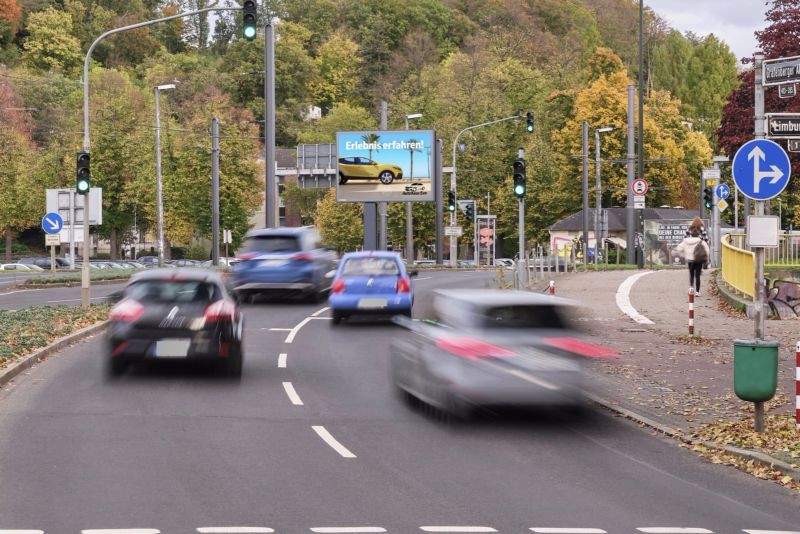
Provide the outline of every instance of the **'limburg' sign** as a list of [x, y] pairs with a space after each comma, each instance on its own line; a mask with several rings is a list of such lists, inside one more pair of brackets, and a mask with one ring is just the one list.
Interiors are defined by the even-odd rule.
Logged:
[[788, 113], [779, 113], [771, 114], [767, 113], [767, 137], [775, 138], [800, 137], [800, 114]]
[[790, 57], [780, 58], [763, 61], [763, 79], [762, 84], [765, 86], [778, 85], [791, 82], [800, 81], [800, 56], [794, 56]]

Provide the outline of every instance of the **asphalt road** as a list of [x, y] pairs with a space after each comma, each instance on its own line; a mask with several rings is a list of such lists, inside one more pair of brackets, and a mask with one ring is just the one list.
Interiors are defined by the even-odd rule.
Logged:
[[[354, 323], [332, 328], [325, 306], [287, 302], [246, 306], [246, 357], [242, 381], [233, 381], [204, 370], [178, 366], [136, 367], [114, 382], [103, 376], [103, 338], [91, 339], [45, 361], [0, 392], [0, 529], [36, 529], [48, 533], [76, 533], [86, 529], [152, 529], [127, 532], [191, 533], [202, 527], [262, 527], [278, 533], [327, 532], [503, 532], [618, 533], [694, 534], [797, 530], [800, 522], [798, 499], [777, 485], [703, 460], [673, 443], [597, 407], [576, 421], [565, 414], [545, 411], [517, 416], [487, 417], [465, 424], [448, 422], [407, 405], [393, 395], [388, 379], [388, 344], [394, 336], [410, 335], [392, 324]], [[486, 287], [494, 273], [424, 273], [416, 283], [415, 317], [429, 315], [431, 289], [445, 287]], [[215, 532], [273, 532], [229, 529]]]
[[[31, 289], [12, 288], [0, 294], [0, 309], [13, 310], [37, 306], [76, 305], [81, 304], [81, 288], [79, 283], [77, 287], [55, 287]], [[91, 296], [92, 302], [100, 302], [104, 300], [112, 293], [125, 287], [126, 281], [118, 283], [108, 284], [92, 284], [91, 289]]]

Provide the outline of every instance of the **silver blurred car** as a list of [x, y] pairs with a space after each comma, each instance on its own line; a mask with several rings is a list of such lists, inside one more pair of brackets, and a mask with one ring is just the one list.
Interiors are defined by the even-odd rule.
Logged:
[[528, 292], [503, 290], [442, 290], [435, 293], [434, 305], [437, 321], [416, 322], [399, 316], [394, 320], [414, 333], [392, 341], [390, 365], [392, 381], [399, 392], [463, 419], [469, 418], [477, 408], [553, 406], [579, 410], [584, 404], [584, 365], [587, 357], [616, 357], [615, 352], [584, 340], [568, 323], [568, 309], [576, 304], [566, 299]]

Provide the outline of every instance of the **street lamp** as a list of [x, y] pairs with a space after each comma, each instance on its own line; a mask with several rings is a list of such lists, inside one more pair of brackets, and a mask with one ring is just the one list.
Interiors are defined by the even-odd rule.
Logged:
[[594, 263], [598, 264], [598, 254], [601, 248], [600, 219], [600, 213], [602, 201], [601, 188], [600, 143], [600, 134], [612, 131], [614, 127], [603, 127], [595, 129], [596, 156], [595, 157], [596, 181], [596, 195], [594, 221], [595, 235], [595, 244]]
[[159, 95], [160, 91], [168, 90], [172, 90], [177, 87], [174, 83], [158, 85], [154, 88], [155, 102], [156, 126], [155, 138], [156, 146], [157, 211], [158, 243], [158, 266], [163, 267], [164, 247], [163, 208], [162, 180], [161, 171], [161, 146], [160, 131], [161, 133]]
[[[412, 202], [408, 201], [406, 204], [406, 259], [409, 266], [413, 265], [414, 255], [413, 224]], [[409, 130], [409, 120], [419, 119], [423, 117], [422, 113], [405, 114], [405, 130]], [[413, 159], [413, 151], [411, 156]], [[433, 179], [432, 183], [436, 181]]]

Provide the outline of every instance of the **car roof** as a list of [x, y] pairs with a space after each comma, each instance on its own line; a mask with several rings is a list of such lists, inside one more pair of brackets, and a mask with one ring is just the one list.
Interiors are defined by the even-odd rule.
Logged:
[[273, 235], [278, 236], [295, 236], [315, 229], [311, 226], [305, 226], [303, 227], [285, 227], [271, 228], [257, 229], [248, 231], [245, 237], [252, 237], [269, 236]]
[[342, 256], [342, 260], [354, 258], [370, 257], [385, 258], [400, 259], [400, 254], [396, 252], [386, 251], [359, 251], [357, 252], [352, 252], [346, 253]]
[[444, 298], [462, 301], [481, 307], [524, 305], [550, 305], [573, 306], [579, 304], [573, 300], [528, 291], [491, 289], [454, 289], [452, 290], [435, 290], [435, 294]]
[[144, 270], [131, 276], [130, 283], [146, 280], [179, 280], [202, 281], [208, 281], [222, 284], [222, 278], [220, 274], [216, 272], [208, 270], [193, 268], [179, 268], [160, 268], [148, 270]]

